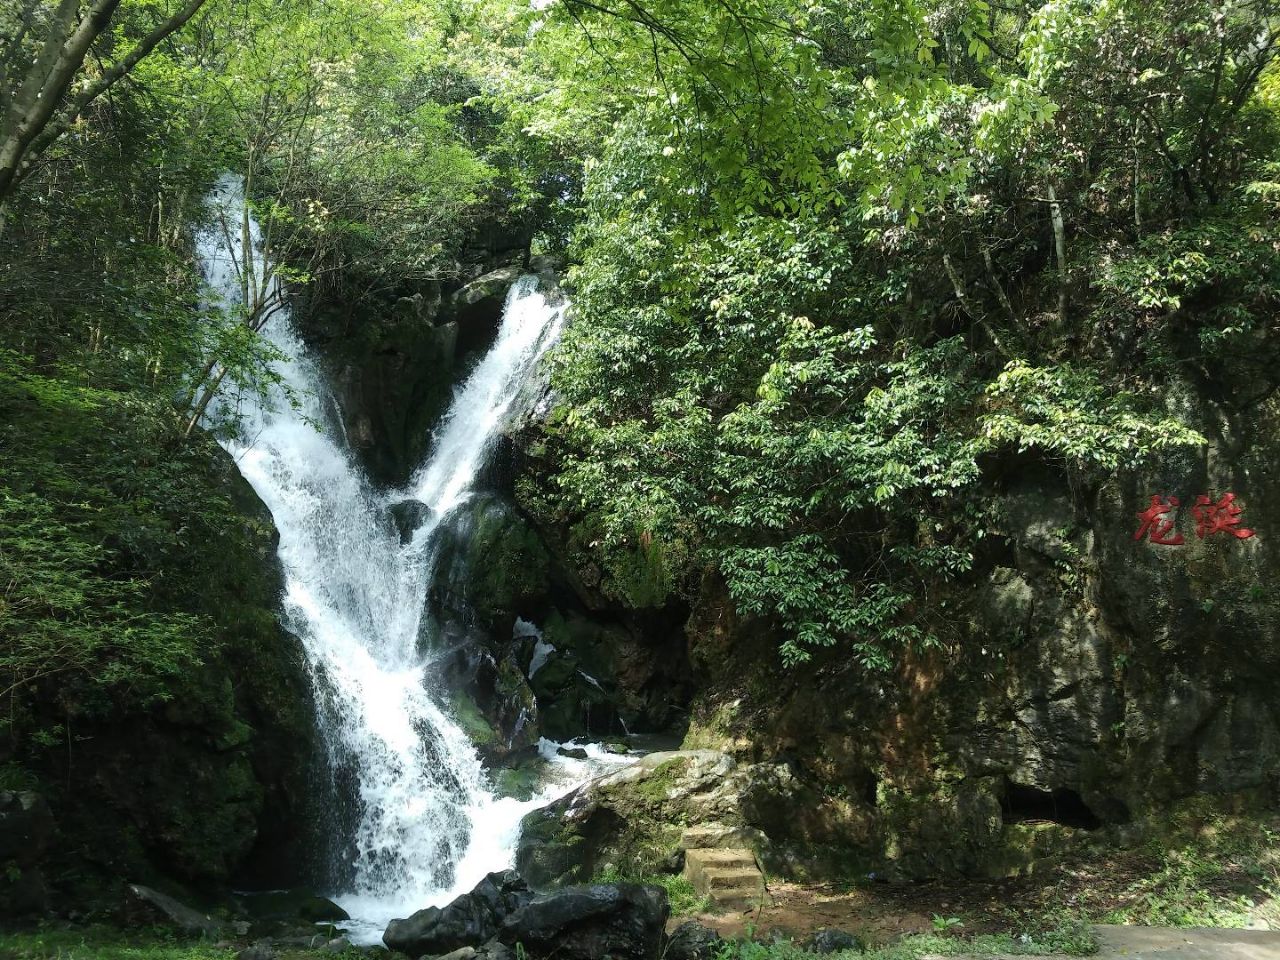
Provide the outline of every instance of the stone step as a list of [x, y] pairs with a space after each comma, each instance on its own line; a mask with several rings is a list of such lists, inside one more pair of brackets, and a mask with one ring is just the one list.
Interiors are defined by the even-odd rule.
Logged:
[[758, 869], [756, 858], [752, 851], [744, 849], [716, 848], [712, 849], [698, 849], [686, 851], [685, 863], [693, 862], [702, 867], [743, 867]]
[[709, 868], [703, 870], [701, 875], [706, 894], [710, 895], [738, 893], [747, 894], [760, 891], [764, 887], [763, 877], [758, 869], [732, 868]]
[[716, 823], [705, 823], [686, 828], [681, 835], [680, 845], [682, 849], [743, 848], [750, 845], [752, 830]]
[[682, 833], [680, 844], [685, 850], [696, 849], [707, 849], [720, 846], [721, 837], [728, 831], [722, 826], [714, 825], [700, 825], [687, 828]]
[[763, 874], [760, 870], [752, 851], [741, 848], [717, 848], [705, 849], [686, 849], [684, 873], [697, 892], [710, 899], [721, 910], [747, 910], [756, 909], [766, 902], [767, 893]]
[[754, 855], [748, 850], [697, 849], [685, 851], [685, 874], [696, 888], [704, 882], [704, 874], [708, 869], [741, 868], [758, 872]]

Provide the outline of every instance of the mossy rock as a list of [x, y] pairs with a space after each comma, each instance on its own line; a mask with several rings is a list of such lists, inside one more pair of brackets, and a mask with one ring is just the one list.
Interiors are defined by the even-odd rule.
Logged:
[[715, 806], [714, 793], [732, 764], [725, 756], [708, 752], [651, 754], [632, 766], [587, 785], [555, 803], [524, 817], [517, 855], [517, 868], [535, 890], [588, 881], [605, 870], [632, 877], [662, 873], [677, 854], [684, 829], [706, 818]]
[[494, 745], [499, 742], [500, 736], [472, 698], [465, 693], [457, 692], [451, 698], [452, 716], [471, 742], [481, 748]]
[[451, 614], [474, 623], [484, 630], [503, 628], [507, 631], [517, 615], [529, 615], [543, 606], [550, 587], [548, 571], [552, 561], [537, 531], [509, 504], [497, 497], [478, 498], [467, 510], [452, 520], [436, 564], [437, 575], [430, 590], [447, 619]]

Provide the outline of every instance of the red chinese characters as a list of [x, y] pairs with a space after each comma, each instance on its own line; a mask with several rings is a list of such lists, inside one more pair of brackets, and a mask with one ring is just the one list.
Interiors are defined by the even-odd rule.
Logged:
[[1228, 533], [1239, 539], [1246, 539], [1254, 536], [1254, 530], [1240, 527], [1240, 516], [1244, 510], [1235, 501], [1234, 493], [1228, 492], [1214, 504], [1208, 495], [1201, 494], [1191, 509], [1197, 524], [1196, 531], [1197, 537], [1202, 539], [1207, 536], [1222, 532]]
[[1165, 519], [1166, 515], [1175, 514], [1180, 502], [1177, 497], [1170, 497], [1166, 500], [1152, 494], [1149, 507], [1137, 515], [1141, 523], [1134, 536], [1134, 540], [1141, 540], [1147, 535], [1152, 543], [1163, 545], [1179, 545], [1185, 542], [1181, 533], [1174, 532], [1175, 520], [1171, 518]]
[[[1198, 495], [1192, 507], [1192, 515], [1196, 522], [1196, 536], [1201, 539], [1220, 533], [1226, 533], [1237, 539], [1246, 539], [1255, 536], [1254, 530], [1241, 526], [1242, 509], [1233, 493], [1227, 492], [1216, 502], [1207, 494]], [[1153, 544], [1175, 546], [1185, 543], [1183, 535], [1176, 530], [1176, 517], [1180, 502], [1176, 496], [1163, 497], [1151, 495], [1149, 507], [1137, 514], [1140, 524], [1133, 537], [1136, 542], [1147, 538]]]

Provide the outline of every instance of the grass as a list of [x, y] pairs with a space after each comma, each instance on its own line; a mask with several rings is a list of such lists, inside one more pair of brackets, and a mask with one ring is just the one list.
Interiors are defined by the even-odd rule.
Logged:
[[660, 874], [629, 876], [612, 869], [602, 871], [595, 877], [594, 882], [601, 883], [617, 883], [626, 882], [650, 884], [661, 887], [666, 891], [673, 916], [692, 916], [699, 913], [708, 912], [712, 906], [710, 899], [697, 893], [691, 882], [682, 875]]
[[[0, 933], [0, 960], [234, 960], [241, 946], [221, 947], [211, 942], [179, 937], [166, 930], [154, 928], [139, 928], [124, 930], [103, 926], [66, 929], [53, 928], [13, 933]], [[364, 959], [364, 955], [354, 949], [340, 954], [319, 950], [277, 948], [277, 960], [323, 960]]]
[[217, 949], [210, 943], [177, 939], [163, 931], [147, 929], [126, 932], [104, 927], [0, 934], [0, 960], [230, 960], [235, 957], [236, 950]]
[[[1097, 952], [1097, 941], [1083, 923], [1072, 921], [1041, 936], [1006, 934], [960, 937], [937, 933], [911, 935], [888, 945], [870, 948], [865, 952], [847, 951], [826, 955], [831, 960], [921, 960], [925, 958], [956, 956], [972, 957], [1070, 955], [1083, 957]], [[745, 940], [725, 943], [716, 960], [812, 960], [814, 955], [789, 942], [766, 943]]]

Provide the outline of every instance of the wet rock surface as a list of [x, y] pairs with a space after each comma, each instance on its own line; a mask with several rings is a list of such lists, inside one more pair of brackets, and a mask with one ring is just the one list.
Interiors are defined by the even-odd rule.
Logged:
[[533, 894], [516, 873], [509, 871], [489, 874], [469, 893], [457, 898], [443, 908], [429, 907], [415, 913], [407, 919], [392, 921], [383, 936], [384, 943], [391, 949], [413, 956], [444, 954], [465, 947], [476, 947], [495, 936], [506, 918], [533, 899]]
[[618, 960], [656, 960], [660, 954], [669, 907], [665, 891], [655, 886], [623, 883], [571, 887], [535, 898], [504, 921], [498, 938], [505, 944], [521, 944], [528, 956], [577, 960], [595, 960], [602, 957], [612, 957]]
[[241, 895], [234, 898], [234, 905], [251, 919], [262, 921], [296, 921], [308, 923], [341, 922], [349, 919], [348, 912], [331, 900], [306, 890], [285, 890]]
[[669, 911], [666, 894], [661, 888], [634, 884], [606, 884], [572, 887], [535, 897], [515, 872], [489, 874], [476, 888], [442, 908], [427, 908], [404, 920], [392, 921], [382, 938], [389, 948], [409, 956], [447, 957], [451, 960], [504, 960], [517, 949], [529, 958], [555, 957], [564, 960], [595, 960], [604, 956], [623, 960], [657, 960]]

